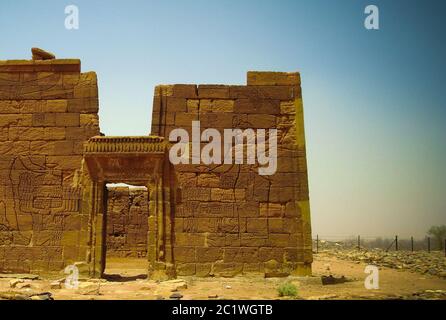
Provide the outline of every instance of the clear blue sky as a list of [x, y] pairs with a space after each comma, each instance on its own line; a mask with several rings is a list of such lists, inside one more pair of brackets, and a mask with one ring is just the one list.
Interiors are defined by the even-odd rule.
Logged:
[[[423, 236], [429, 225], [446, 223], [446, 131], [445, 78], [446, 72], [445, 1], [397, 0], [389, 1], [335, 0], [289, 1], [194, 0], [182, 1], [71, 1], [67, 0], [37, 1], [21, 0], [0, 2], [0, 29], [2, 40], [0, 59], [30, 58], [30, 47], [37, 46], [51, 51], [61, 58], [81, 58], [83, 71], [94, 70], [99, 76], [101, 130], [108, 135], [132, 135], [147, 134], [150, 128], [153, 87], [161, 83], [211, 83], [244, 84], [246, 70], [301, 71], [306, 125], [313, 232], [323, 235], [380, 235]], [[369, 4], [379, 5], [380, 13], [380, 31], [368, 31], [363, 27], [364, 9]], [[65, 5], [76, 4], [80, 11], [80, 30], [64, 29]]]

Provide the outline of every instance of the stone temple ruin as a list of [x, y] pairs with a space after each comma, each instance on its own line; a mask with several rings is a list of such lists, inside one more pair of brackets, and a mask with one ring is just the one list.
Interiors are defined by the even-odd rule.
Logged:
[[[275, 275], [307, 275], [311, 273], [312, 250], [308, 186], [300, 79], [299, 73], [248, 72], [247, 85], [160, 85], [155, 88], [151, 134], [146, 136], [128, 137], [103, 136], [100, 132], [98, 113], [99, 105], [97, 79], [95, 72], [82, 73], [80, 60], [41, 56], [33, 51], [33, 60], [16, 60], [0, 61], [0, 272], [38, 272], [59, 271], [74, 263], [91, 277], [101, 277], [105, 271], [107, 251], [123, 256], [142, 257], [148, 261], [147, 275], [152, 278], [172, 278], [176, 276], [229, 276], [252, 273]], [[278, 128], [278, 149], [277, 172], [269, 176], [258, 174], [256, 164], [226, 164], [214, 165], [192, 164], [170, 164], [168, 134], [175, 128], [183, 128], [190, 132], [193, 120], [200, 120], [202, 130], [209, 128]], [[111, 182], [146, 187], [136, 191], [120, 187], [106, 188]]]

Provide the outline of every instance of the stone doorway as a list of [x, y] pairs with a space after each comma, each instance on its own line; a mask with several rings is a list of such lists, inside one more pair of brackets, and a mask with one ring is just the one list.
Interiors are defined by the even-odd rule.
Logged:
[[107, 202], [105, 209], [104, 223], [104, 227], [106, 231], [105, 238], [105, 263], [104, 277], [108, 278], [123, 279], [128, 279], [143, 278], [147, 277], [148, 263], [148, 235], [150, 231], [148, 229], [149, 203], [148, 190], [146, 186], [136, 186], [124, 184], [107, 184], [104, 196]]
[[148, 199], [147, 238], [147, 252], [146, 256], [148, 267], [146, 274], [150, 277], [163, 278], [171, 278], [175, 276], [173, 267], [172, 246], [172, 215], [174, 211], [173, 204], [175, 203], [173, 189], [174, 179], [167, 153], [167, 145], [162, 137], [145, 136], [141, 137], [112, 137], [103, 136], [91, 138], [86, 145], [84, 152], [84, 159], [88, 173], [83, 198], [88, 201], [82, 208], [89, 216], [88, 228], [89, 236], [89, 248], [87, 260], [90, 266], [90, 275], [94, 277], [103, 277], [106, 268], [107, 252], [107, 213], [109, 192], [107, 188], [107, 184], [120, 183], [142, 187], [146, 187]]

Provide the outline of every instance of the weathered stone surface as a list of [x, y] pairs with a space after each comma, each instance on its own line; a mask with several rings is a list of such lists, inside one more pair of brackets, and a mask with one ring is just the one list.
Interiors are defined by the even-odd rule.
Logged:
[[[229, 166], [223, 165], [212, 167], [188, 165], [175, 166], [178, 183], [182, 187], [177, 202], [175, 225], [175, 245], [179, 246], [178, 257], [183, 260], [185, 273], [195, 272], [199, 276], [218, 275], [232, 275], [242, 272], [264, 272], [270, 275], [283, 275], [302, 272], [306, 273], [311, 259], [311, 243], [309, 225], [308, 189], [303, 127], [301, 115], [302, 105], [299, 73], [261, 72], [248, 72], [248, 86], [201, 85], [195, 86], [175, 85], [158, 89], [166, 98], [165, 102], [154, 105], [155, 132], [166, 136], [173, 128], [181, 126], [189, 131], [192, 120], [199, 120], [202, 131], [208, 128], [215, 128], [221, 132], [225, 129], [238, 128], [268, 129], [275, 127], [278, 131], [279, 160], [276, 173], [271, 176], [260, 176], [248, 165]], [[297, 262], [305, 263], [305, 268], [298, 269]], [[276, 265], [264, 264], [272, 260], [276, 261]], [[169, 116], [157, 116], [165, 113]]]
[[[95, 75], [91, 73], [84, 77], [80, 72], [80, 61], [55, 59], [51, 54], [37, 49], [33, 49], [34, 60], [23, 60], [0, 61], [0, 151], [2, 155], [0, 162], [2, 182], [0, 184], [0, 271], [19, 272], [61, 271], [69, 262], [85, 257], [86, 237], [80, 243], [81, 235], [86, 232], [87, 224], [81, 225], [80, 213], [81, 187], [76, 184], [75, 173], [81, 169], [83, 144], [89, 137], [99, 134], [99, 127], [94, 131], [84, 131], [85, 125], [80, 123], [80, 115], [85, 111], [93, 112], [91, 108], [80, 108], [72, 112], [69, 107], [72, 103], [75, 85], [87, 78], [94, 83]], [[71, 132], [67, 135], [68, 128], [78, 129], [83, 133], [74, 137]], [[97, 89], [93, 89], [92, 95], [97, 102]]]
[[255, 86], [264, 85], [300, 85], [300, 74], [297, 72], [290, 73], [282, 72], [266, 72], [248, 71], [247, 76], [247, 82], [248, 86], [257, 85]]
[[198, 94], [199, 98], [212, 99], [224, 99], [229, 98], [229, 87], [224, 85], [199, 85], [198, 88]]
[[121, 257], [136, 257], [141, 258], [147, 256], [147, 241], [148, 223], [147, 225], [149, 211], [147, 190], [141, 188], [119, 187], [108, 187], [107, 230], [107, 255]]
[[31, 50], [32, 52], [32, 56], [33, 60], [50, 60], [55, 59], [55, 55], [42, 49], [38, 48], [32, 48]]
[[[85, 260], [85, 272], [99, 276], [103, 263], [101, 253], [104, 245], [108, 254], [123, 257], [146, 257], [149, 261], [149, 276], [163, 280], [176, 275], [229, 276], [243, 273], [288, 274], [308, 271], [311, 261], [310, 216], [300, 80], [299, 73], [248, 73], [248, 86], [204, 85], [162, 85], [155, 88], [152, 122], [152, 134], [167, 138], [172, 129], [183, 128], [190, 133], [192, 121], [200, 120], [201, 131], [213, 127], [222, 133], [224, 129], [277, 129], [279, 157], [276, 174], [260, 177], [257, 164], [191, 164], [167, 165], [165, 140], [160, 137], [100, 137], [98, 110], [97, 76], [94, 72], [80, 73], [80, 60], [0, 61], [0, 271], [29, 272], [47, 270], [62, 270], [67, 264]], [[136, 183], [148, 187], [145, 191], [119, 189], [108, 190], [108, 204], [102, 185], [111, 176], [114, 182]], [[39, 52], [35, 58], [51, 58]]]

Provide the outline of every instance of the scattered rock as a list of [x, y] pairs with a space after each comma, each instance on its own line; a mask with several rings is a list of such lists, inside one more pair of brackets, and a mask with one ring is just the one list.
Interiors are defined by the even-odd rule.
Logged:
[[217, 299], [218, 297], [218, 295], [216, 294], [212, 294], [208, 295], [208, 298], [211, 299]]
[[16, 286], [16, 288], [21, 289], [26, 289], [31, 288], [31, 284], [29, 283], [18, 283]]
[[324, 250], [327, 254], [340, 259], [352, 261], [354, 263], [358, 264], [362, 263], [375, 265], [379, 267], [385, 267], [400, 270], [407, 270], [417, 272], [423, 274], [446, 278], [446, 260], [443, 253], [439, 251], [434, 251], [430, 252], [424, 251], [417, 251], [413, 252], [409, 251], [386, 251], [378, 248], [372, 249], [360, 249], [362, 250], [344, 248], [335, 246], [331, 243], [327, 242], [326, 246], [330, 250]]
[[183, 289], [187, 289], [188, 287], [186, 281], [181, 279], [173, 279], [175, 280], [171, 280], [160, 282], [161, 286], [166, 287], [172, 292], [174, 292]]
[[55, 55], [42, 49], [38, 48], [33, 48], [31, 49], [32, 55], [32, 59], [35, 60], [50, 60], [55, 59]]
[[55, 300], [52, 298], [52, 294], [49, 292], [43, 292], [45, 293], [41, 293], [30, 295], [31, 300]]
[[229, 285], [226, 285], [225, 288], [226, 289], [230, 289], [233, 288]]
[[322, 283], [322, 285], [332, 285], [344, 283], [350, 281], [345, 277], [343, 276], [339, 277], [335, 277], [332, 275], [328, 275], [330, 276], [323, 276], [321, 277]]
[[50, 283], [50, 288], [53, 289], [62, 289], [62, 286], [63, 280], [57, 280]]
[[9, 283], [10, 287], [11, 288], [16, 288], [18, 284], [24, 283], [24, 280], [20, 279], [13, 279], [12, 281], [11, 279]]
[[174, 294], [173, 292], [169, 298], [172, 299], [176, 300], [180, 300], [183, 296], [182, 294], [178, 292], [174, 292]]
[[0, 292], [0, 299], [7, 300], [30, 300], [30, 299], [27, 295], [17, 292], [12, 291], [8, 291], [6, 292]]
[[78, 294], [85, 295], [100, 295], [100, 283], [88, 282], [81, 282], [79, 285], [77, 292]]

